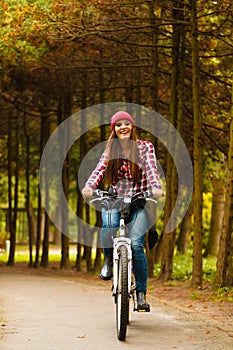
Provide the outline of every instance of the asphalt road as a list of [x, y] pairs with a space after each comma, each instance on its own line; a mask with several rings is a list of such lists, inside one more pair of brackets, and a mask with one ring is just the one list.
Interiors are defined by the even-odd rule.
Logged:
[[0, 350], [73, 350], [77, 349], [88, 350], [149, 349], [167, 350], [172, 349], [197, 350], [233, 350], [233, 338], [229, 336], [229, 330], [223, 329], [216, 324], [186, 310], [176, 309], [170, 305], [166, 305], [152, 296], [147, 296], [151, 306], [151, 313], [131, 313], [131, 318], [127, 333], [126, 341], [121, 342], [116, 338], [115, 323], [115, 305], [111, 296], [111, 282], [100, 281], [96, 282], [63, 276], [52, 276], [5, 273], [0, 272]]

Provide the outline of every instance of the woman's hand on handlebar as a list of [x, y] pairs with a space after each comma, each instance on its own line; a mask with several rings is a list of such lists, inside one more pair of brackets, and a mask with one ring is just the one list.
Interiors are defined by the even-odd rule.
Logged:
[[157, 188], [153, 188], [152, 192], [153, 196], [153, 198], [159, 198], [164, 196], [164, 194], [162, 190]]
[[89, 188], [83, 188], [82, 193], [83, 197], [85, 198], [89, 198], [93, 197], [94, 192], [93, 189]]

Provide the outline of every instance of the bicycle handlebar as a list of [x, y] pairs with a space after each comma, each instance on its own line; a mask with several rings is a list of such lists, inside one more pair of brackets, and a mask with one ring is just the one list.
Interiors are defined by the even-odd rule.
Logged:
[[110, 198], [115, 199], [113, 198], [120, 199], [120, 198], [123, 199], [125, 203], [126, 202], [130, 203], [132, 198], [135, 196], [140, 197], [140, 196], [146, 199], [146, 201], [151, 201], [155, 203], [157, 203], [157, 202], [153, 197], [152, 199], [153, 195], [152, 191], [146, 190], [148, 191], [142, 192], [134, 193], [131, 195], [113, 195], [109, 194], [109, 192], [98, 189], [97, 189], [93, 191], [93, 195], [96, 197], [89, 201], [92, 203], [95, 201], [100, 201], [107, 198]]

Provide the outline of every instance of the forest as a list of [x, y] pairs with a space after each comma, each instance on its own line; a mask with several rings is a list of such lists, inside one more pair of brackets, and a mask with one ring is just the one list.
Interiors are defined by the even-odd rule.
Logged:
[[[97, 126], [90, 127], [86, 111], [95, 106], [100, 106], [99, 115], [107, 115], [104, 106], [110, 103], [122, 103], [126, 106], [142, 106], [142, 111], [155, 111], [169, 122], [180, 135], [188, 151], [193, 167], [193, 190], [187, 210], [179, 225], [167, 234], [166, 228], [179, 193], [177, 170], [173, 155], [154, 134], [155, 126], [151, 124], [148, 128], [139, 127], [139, 136], [153, 142], [166, 186], [163, 212], [157, 223], [159, 238], [157, 245], [150, 251], [146, 245], [150, 276], [154, 276], [154, 265], [159, 263], [160, 268], [156, 278], [166, 282], [172, 279], [174, 258], [177, 253], [184, 255], [191, 254], [193, 261], [191, 279], [193, 286], [201, 288], [203, 281], [203, 257], [212, 256], [216, 258], [215, 282], [217, 286], [233, 286], [233, 214], [233, 119], [232, 58], [233, 54], [232, 17], [233, 3], [229, 0], [145, 0], [2, 0], [0, 6], [0, 107], [0, 248], [4, 248], [5, 242], [10, 241], [7, 265], [14, 266], [17, 246], [23, 243], [27, 245], [29, 254], [28, 266], [37, 268], [49, 266], [51, 245], [55, 244], [60, 247], [60, 268], [68, 268], [70, 264], [69, 248], [75, 244], [77, 252], [75, 266], [79, 272], [85, 259], [86, 271], [98, 271], [102, 257], [101, 247], [93, 248], [91, 244], [82, 244], [82, 236], [88, 241], [99, 237], [94, 225], [101, 225], [99, 213], [93, 211], [81, 196], [79, 184], [79, 170], [88, 152], [106, 140], [110, 130], [108, 120], [103, 118]], [[66, 200], [80, 219], [93, 226], [93, 230], [87, 230], [85, 225], [80, 225], [75, 233], [74, 243], [65, 232], [69, 221], [68, 213], [57, 208], [52, 208], [60, 218], [60, 227], [54, 226], [42, 200], [39, 182], [40, 162], [47, 143], [53, 133], [72, 115], [76, 115], [79, 137], [64, 156], [64, 149], [56, 148], [52, 158], [64, 157], [61, 173], [63, 189]], [[26, 220], [23, 235], [19, 235], [24, 213]], [[92, 165], [96, 161], [92, 155]]]

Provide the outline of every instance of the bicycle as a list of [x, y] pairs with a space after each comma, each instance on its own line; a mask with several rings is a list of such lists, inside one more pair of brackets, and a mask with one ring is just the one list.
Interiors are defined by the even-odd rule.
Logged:
[[95, 198], [90, 201], [92, 203], [100, 201], [103, 207], [108, 208], [110, 206], [118, 209], [120, 213], [120, 223], [118, 233], [114, 239], [113, 237], [113, 273], [112, 294], [114, 298], [116, 306], [116, 321], [117, 335], [118, 339], [122, 341], [126, 339], [127, 326], [129, 323], [129, 304], [131, 297], [133, 301], [133, 311], [144, 312], [150, 312], [150, 307], [148, 303], [148, 307], [139, 309], [137, 306], [135, 294], [136, 294], [136, 286], [134, 282], [132, 282], [132, 258], [131, 239], [127, 235], [127, 223], [129, 219], [130, 211], [130, 207], [133, 205], [144, 207], [147, 200], [150, 200], [157, 204], [156, 199], [151, 198], [153, 194], [148, 191], [137, 193], [131, 196], [127, 195], [119, 196], [109, 195], [109, 192], [98, 190], [94, 191]]

